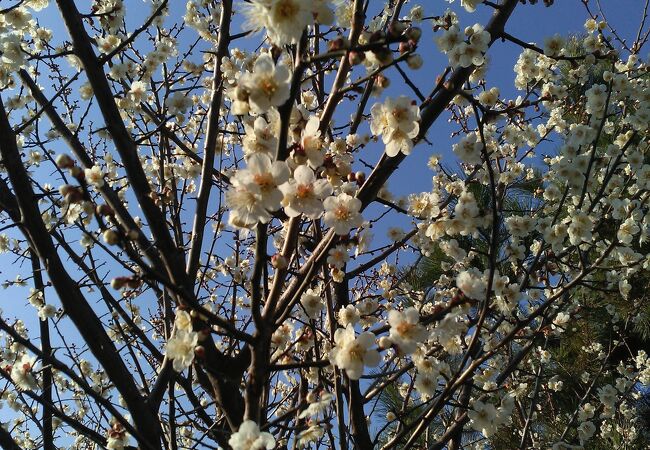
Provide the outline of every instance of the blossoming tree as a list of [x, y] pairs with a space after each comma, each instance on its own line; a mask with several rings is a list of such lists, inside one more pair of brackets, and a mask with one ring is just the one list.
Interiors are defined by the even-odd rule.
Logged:
[[[520, 0], [442, 2], [291, 0], [149, 0], [143, 4], [118, 0], [6, 0], [0, 3], [0, 243], [6, 287], [12, 296], [0, 316], [1, 363], [0, 446], [7, 449], [56, 448], [164, 449], [423, 448], [631, 448], [644, 447], [635, 404], [650, 383], [650, 357], [630, 341], [631, 329], [650, 318], [641, 283], [648, 283], [650, 222], [650, 68], [641, 53], [650, 36], [647, 3], [640, 6], [638, 33], [627, 41], [608, 21], [598, 2], [581, 1], [586, 26], [582, 37], [552, 36], [537, 45], [507, 32], [515, 10], [543, 6]], [[577, 338], [575, 325], [597, 319], [601, 340], [580, 346], [576, 358], [589, 367], [567, 391], [561, 375], [570, 373], [557, 351]], [[387, 190], [388, 179], [410, 185], [399, 165], [416, 153], [429, 156], [430, 189], [400, 197]], [[490, 55], [503, 45], [519, 47], [512, 97], [507, 86], [489, 86]], [[451, 149], [443, 158], [432, 154], [429, 129], [446, 118], [454, 128]], [[414, 77], [436, 51], [445, 57], [437, 78]], [[539, 409], [558, 407], [557, 418], [540, 421]], [[484, 23], [466, 22], [476, 10], [492, 16]]]

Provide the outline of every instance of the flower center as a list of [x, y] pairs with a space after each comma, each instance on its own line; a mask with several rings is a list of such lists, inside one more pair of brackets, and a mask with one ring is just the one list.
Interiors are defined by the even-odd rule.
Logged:
[[350, 212], [347, 207], [342, 206], [338, 206], [334, 211], [335, 217], [340, 221], [345, 221], [349, 220], [350, 216]]
[[396, 331], [401, 335], [409, 335], [411, 332], [413, 328], [413, 324], [403, 321], [405, 322], [398, 323], [400, 324], [396, 327]]
[[296, 191], [296, 197], [299, 199], [306, 199], [311, 197], [312, 195], [313, 190], [312, 186], [308, 185], [298, 185]]
[[348, 352], [350, 356], [353, 360], [361, 361], [365, 352], [361, 347], [360, 345], [355, 343], [351, 345]]
[[290, 0], [288, 1], [281, 2], [278, 6], [277, 12], [279, 17], [286, 19], [290, 19], [296, 16], [299, 10], [298, 5], [294, 1]]
[[255, 174], [253, 178], [255, 183], [259, 186], [262, 191], [266, 191], [270, 190], [273, 186], [273, 179], [271, 175], [267, 173], [262, 173], [264, 174]]
[[260, 87], [263, 92], [268, 96], [270, 96], [274, 95], [277, 89], [277, 86], [274, 79], [270, 77], [266, 77], [260, 81]]

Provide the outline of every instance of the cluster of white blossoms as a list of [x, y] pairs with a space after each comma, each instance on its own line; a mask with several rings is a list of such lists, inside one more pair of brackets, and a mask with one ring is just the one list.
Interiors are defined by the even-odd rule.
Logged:
[[34, 373], [34, 367], [36, 362], [36, 358], [25, 353], [12, 364], [10, 371], [11, 379], [19, 390], [34, 390], [38, 389], [39, 385]]
[[413, 139], [419, 134], [419, 109], [415, 103], [409, 98], [405, 96], [401, 96], [395, 99], [387, 98], [384, 103], [376, 103], [371, 109], [372, 118], [371, 123], [371, 130], [373, 134], [382, 136], [382, 141], [386, 145], [385, 150], [387, 156], [393, 157], [397, 156], [400, 152], [406, 155], [410, 154], [414, 144]]
[[515, 404], [515, 398], [509, 395], [505, 395], [498, 407], [490, 403], [486, 403], [479, 400], [473, 401], [472, 408], [467, 414], [471, 425], [475, 430], [479, 431], [486, 437], [492, 436], [497, 430], [501, 426], [510, 421]]
[[449, 27], [441, 36], [436, 39], [436, 43], [439, 49], [447, 55], [451, 66], [458, 68], [466, 68], [472, 66], [480, 66], [484, 64], [485, 60], [485, 56], [492, 39], [489, 32], [485, 31], [481, 25], [477, 24], [470, 27], [466, 27], [463, 34], [457, 24], [455, 24]]

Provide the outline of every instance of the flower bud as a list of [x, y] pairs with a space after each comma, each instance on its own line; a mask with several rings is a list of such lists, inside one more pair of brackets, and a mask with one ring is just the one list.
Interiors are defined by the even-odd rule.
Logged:
[[105, 204], [101, 204], [96, 207], [96, 213], [97, 215], [106, 216], [112, 216], [114, 215], [114, 211], [109, 205]]
[[77, 189], [73, 186], [68, 184], [64, 184], [59, 187], [59, 193], [64, 197], [65, 197], [75, 190]]
[[57, 166], [61, 169], [66, 169], [70, 168], [74, 166], [74, 161], [69, 155], [65, 154], [61, 154], [57, 156], [56, 161], [55, 161]]
[[117, 277], [111, 280], [111, 287], [116, 290], [120, 290], [121, 289], [125, 286], [127, 278], [125, 277]]
[[288, 263], [287, 258], [280, 254], [274, 254], [271, 258], [271, 263], [274, 268], [280, 270], [284, 269], [288, 267]]
[[416, 43], [420, 40], [422, 34], [422, 30], [418, 27], [412, 27], [407, 30], [406, 30], [405, 34], [408, 38], [410, 40]]
[[351, 51], [348, 55], [348, 60], [350, 64], [354, 66], [355, 65], [361, 64], [365, 59], [365, 53], [363, 52], [355, 51]]
[[126, 283], [129, 289], [136, 289], [141, 286], [142, 282], [139, 278], [133, 277], [129, 277]]
[[376, 82], [377, 86], [383, 89], [387, 88], [390, 84], [390, 80], [385, 76], [381, 74], [376, 77]]
[[109, 229], [105, 231], [104, 230], [103, 237], [104, 241], [108, 244], [111, 245], [115, 245], [119, 242], [120, 238], [118, 233], [114, 230], [113, 229]]
[[405, 23], [397, 21], [390, 23], [389, 30], [389, 36], [395, 38], [399, 37], [403, 34], [407, 27]]
[[84, 179], [85, 175], [84, 171], [78, 166], [74, 166], [70, 168], [69, 172], [72, 177], [79, 179]]
[[414, 55], [410, 55], [407, 59], [407, 66], [413, 70], [417, 70], [421, 68], [423, 64], [423, 60], [422, 57], [418, 54], [412, 54]]
[[390, 64], [393, 60], [393, 56], [392, 51], [388, 48], [384, 47], [376, 50], [371, 51], [375, 56], [375, 57], [381, 64], [386, 65]]
[[369, 40], [370, 43], [374, 43], [379, 41], [385, 38], [385, 34], [383, 31], [379, 30], [374, 32], [370, 35]]
[[348, 47], [349, 43], [347, 39], [342, 36], [338, 36], [338, 37], [332, 40], [328, 43], [328, 50], [331, 51], [336, 51], [341, 50]]

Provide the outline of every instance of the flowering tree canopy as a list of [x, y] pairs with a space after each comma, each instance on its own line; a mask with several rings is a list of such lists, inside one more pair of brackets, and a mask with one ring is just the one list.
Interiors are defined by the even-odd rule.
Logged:
[[[0, 318], [0, 415], [0, 447], [7, 449], [319, 449], [646, 448], [648, 407], [650, 307], [645, 297], [650, 275], [650, 68], [642, 53], [650, 37], [649, 2], [640, 2], [638, 31], [628, 40], [608, 21], [599, 1], [575, 0], [585, 19], [581, 35], [556, 35], [536, 44], [507, 32], [519, 9], [551, 8], [564, 15], [562, 3], [515, 0], [426, 2], [350, 0], [145, 0], [2, 0], [0, 7], [0, 256], [7, 297]], [[492, 61], [504, 46], [519, 52], [507, 85], [491, 86]], [[418, 174], [405, 173], [401, 163], [416, 156], [429, 162]], [[414, 191], [413, 176], [432, 179], [425, 192]]]

